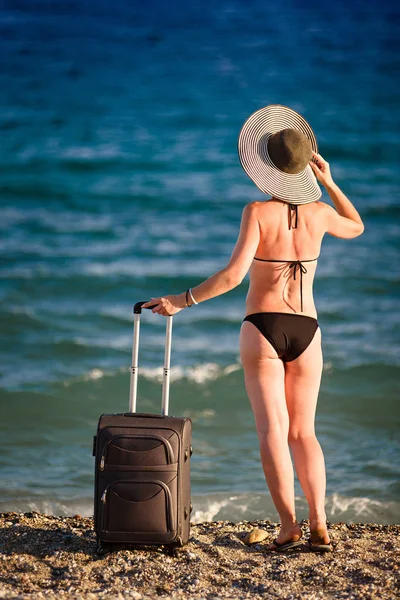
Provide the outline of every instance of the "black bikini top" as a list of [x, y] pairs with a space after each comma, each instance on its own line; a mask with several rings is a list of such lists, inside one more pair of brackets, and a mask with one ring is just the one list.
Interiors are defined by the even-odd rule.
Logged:
[[[318, 257], [314, 259], [302, 260], [304, 261], [296, 260], [292, 261], [292, 260], [265, 259], [264, 259], [254, 257], [254, 260], [265, 262], [282, 263], [289, 263], [289, 269], [293, 269], [293, 279], [296, 280], [296, 273], [298, 268], [300, 275], [300, 288], [301, 308], [301, 312], [303, 312], [303, 297], [302, 280], [303, 274], [307, 273], [307, 270], [303, 263], [308, 262], [312, 262], [316, 261]], [[298, 222], [298, 205], [288, 204], [289, 212], [289, 229], [293, 229], [297, 228]], [[293, 228], [292, 226], [293, 213], [294, 211], [295, 221]]]

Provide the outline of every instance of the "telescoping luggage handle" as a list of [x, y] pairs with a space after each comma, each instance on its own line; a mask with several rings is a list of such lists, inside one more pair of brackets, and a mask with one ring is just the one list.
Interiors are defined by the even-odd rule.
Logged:
[[[133, 346], [132, 351], [132, 361], [130, 383], [130, 388], [129, 411], [133, 413], [136, 412], [137, 394], [138, 368], [138, 354], [139, 344], [140, 322], [140, 318], [142, 310], [142, 306], [145, 302], [144, 301], [135, 303], [133, 310], [134, 316]], [[170, 366], [172, 327], [172, 315], [166, 318], [166, 335], [165, 354], [163, 372], [162, 399], [162, 406], [161, 413], [163, 416], [168, 415], [169, 409]], [[145, 308], [152, 309], [153, 305]]]

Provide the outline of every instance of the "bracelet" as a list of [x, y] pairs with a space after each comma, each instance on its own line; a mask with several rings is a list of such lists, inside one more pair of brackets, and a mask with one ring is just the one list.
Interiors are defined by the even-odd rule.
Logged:
[[198, 303], [194, 298], [192, 293], [192, 289], [190, 287], [188, 291], [190, 296], [193, 303], [193, 304], [197, 305]]
[[187, 289], [186, 294], [186, 307], [191, 307], [191, 304], [190, 306], [188, 299], [189, 301], [189, 289]]

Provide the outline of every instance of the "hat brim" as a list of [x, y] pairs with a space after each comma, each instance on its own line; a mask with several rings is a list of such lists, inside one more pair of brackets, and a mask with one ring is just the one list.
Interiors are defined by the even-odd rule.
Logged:
[[319, 200], [322, 193], [311, 167], [307, 165], [299, 174], [291, 174], [285, 173], [276, 167], [269, 156], [267, 146], [269, 137], [276, 132], [289, 128], [299, 130], [310, 140], [313, 151], [317, 152], [318, 148], [315, 134], [306, 120], [297, 112], [285, 106], [279, 105], [269, 105], [253, 113], [245, 122], [240, 132], [238, 140], [238, 150], [239, 158], [243, 168], [247, 174], [261, 191], [283, 201], [293, 204], [303, 204]]

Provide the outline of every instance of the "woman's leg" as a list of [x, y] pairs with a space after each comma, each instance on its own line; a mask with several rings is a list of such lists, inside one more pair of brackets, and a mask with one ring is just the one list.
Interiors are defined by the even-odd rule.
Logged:
[[297, 474], [309, 506], [310, 525], [312, 541], [322, 543], [329, 543], [329, 538], [326, 526], [325, 501], [326, 478], [324, 458], [320, 445], [315, 435], [314, 422], [323, 364], [321, 345], [321, 333], [319, 328], [312, 341], [306, 350], [295, 360], [285, 364], [285, 387], [287, 407], [289, 415], [289, 443], [293, 457]]
[[240, 350], [244, 373], [246, 389], [254, 415], [260, 446], [260, 452], [262, 464], [268, 486], [273, 500], [280, 517], [282, 527], [277, 542], [282, 543], [289, 540], [298, 540], [301, 536], [301, 530], [296, 522], [294, 492], [294, 477], [288, 442], [289, 422], [285, 396], [284, 381], [285, 373], [282, 361], [278, 358], [275, 350], [251, 322], [243, 322], [240, 337]]

